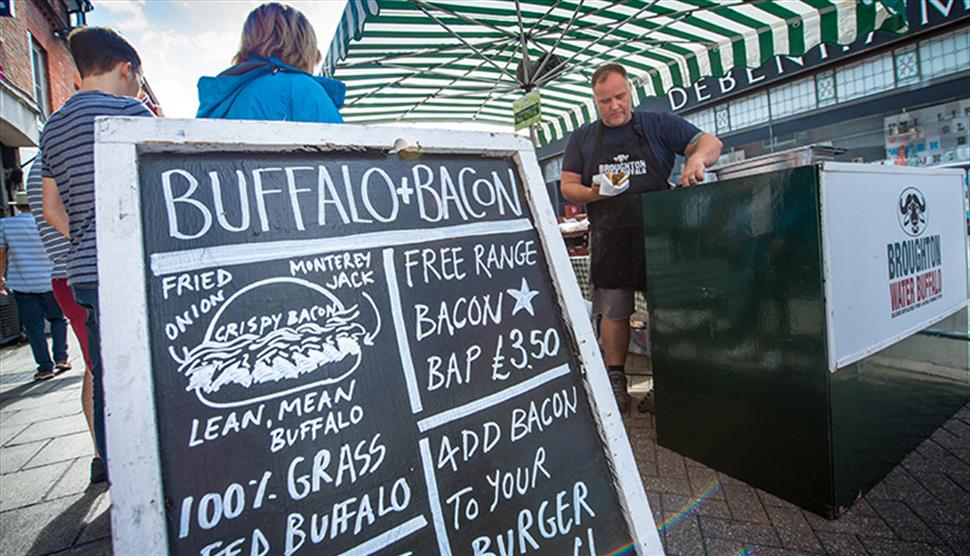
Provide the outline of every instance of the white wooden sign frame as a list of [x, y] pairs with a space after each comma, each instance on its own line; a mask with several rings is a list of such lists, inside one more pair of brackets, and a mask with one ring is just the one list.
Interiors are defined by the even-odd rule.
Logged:
[[617, 408], [586, 308], [559, 231], [532, 143], [513, 134], [448, 131], [424, 129], [247, 121], [193, 120], [101, 117], [96, 122], [95, 165], [102, 354], [105, 370], [106, 423], [110, 473], [112, 480], [112, 533], [115, 554], [167, 554], [168, 547], [150, 360], [148, 310], [144, 281], [146, 262], [143, 247], [138, 168], [138, 155], [151, 152], [294, 151], [305, 145], [315, 151], [351, 151], [364, 148], [390, 150], [399, 138], [429, 154], [481, 154], [491, 157], [511, 156], [518, 168], [565, 321], [577, 341], [583, 382], [605, 450], [620, 504], [638, 555], [663, 555], [662, 547], [620, 414]]

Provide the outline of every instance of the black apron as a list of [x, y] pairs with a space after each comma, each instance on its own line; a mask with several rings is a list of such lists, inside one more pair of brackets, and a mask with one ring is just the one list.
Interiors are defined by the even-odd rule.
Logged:
[[621, 171], [630, 174], [630, 186], [626, 191], [614, 197], [588, 204], [587, 209], [591, 229], [590, 246], [590, 279], [595, 287], [608, 289], [631, 288], [642, 291], [646, 291], [646, 281], [642, 213], [642, 195], [649, 192], [669, 189], [669, 185], [665, 176], [660, 175], [659, 166], [634, 115], [631, 121], [636, 137], [625, 142], [607, 145], [602, 143], [604, 124], [599, 119], [595, 124], [592, 174]]

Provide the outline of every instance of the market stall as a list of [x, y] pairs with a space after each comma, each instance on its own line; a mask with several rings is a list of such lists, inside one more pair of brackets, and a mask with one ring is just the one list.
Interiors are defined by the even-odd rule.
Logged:
[[[645, 200], [645, 232], [658, 443], [822, 515], [835, 517], [884, 476], [969, 399], [967, 342], [956, 339], [967, 332], [967, 242], [960, 171], [904, 168], [815, 161], [818, 148], [745, 162], [732, 178], [694, 188], [657, 193]], [[919, 334], [929, 328], [944, 335]]]

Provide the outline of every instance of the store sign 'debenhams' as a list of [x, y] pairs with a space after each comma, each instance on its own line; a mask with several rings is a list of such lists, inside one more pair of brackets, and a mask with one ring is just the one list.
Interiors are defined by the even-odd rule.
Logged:
[[967, 305], [967, 239], [962, 203], [962, 178], [956, 170], [909, 169], [851, 164], [826, 163], [822, 171], [821, 188], [823, 244], [826, 272], [827, 323], [831, 370], [842, 368], [934, 324]]

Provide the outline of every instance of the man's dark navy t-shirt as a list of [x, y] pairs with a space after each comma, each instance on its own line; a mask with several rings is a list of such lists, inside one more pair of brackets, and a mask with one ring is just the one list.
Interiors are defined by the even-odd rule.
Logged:
[[[676, 154], [683, 155], [688, 145], [703, 132], [683, 118], [672, 113], [662, 112], [647, 112], [634, 110], [633, 115], [639, 123], [664, 178], [668, 178], [676, 160]], [[594, 144], [595, 131], [594, 122], [582, 126], [572, 133], [567, 143], [563, 157], [562, 170], [583, 175], [583, 184], [589, 186], [595, 173], [593, 159], [596, 148]], [[605, 127], [603, 133], [603, 144], [616, 144], [624, 142], [636, 136], [632, 121], [623, 126], [615, 128]]]

